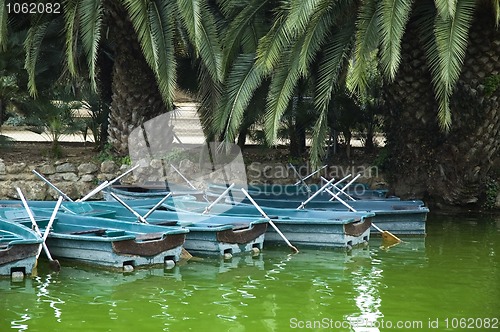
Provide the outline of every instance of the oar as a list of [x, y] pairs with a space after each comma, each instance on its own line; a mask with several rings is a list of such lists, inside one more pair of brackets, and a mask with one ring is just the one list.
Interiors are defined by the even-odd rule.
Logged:
[[312, 173], [303, 178], [302, 178], [298, 181], [293, 185], [297, 185], [313, 176], [328, 166], [326, 165], [323, 166]]
[[74, 201], [61, 190], [58, 188], [47, 179], [35, 170], [33, 170], [31, 171], [41, 179], [53, 189], [61, 195], [66, 200], [72, 202]]
[[108, 187], [122, 178], [140, 166], [139, 164], [138, 164], [117, 177], [110, 181], [105, 181], [85, 196], [77, 201], [78, 202], [83, 202], [87, 200], [94, 195]]
[[303, 209], [307, 203], [308, 203], [318, 195], [323, 192], [326, 188], [332, 184], [335, 179], [332, 179], [329, 181], [324, 185], [317, 191], [304, 202], [301, 203], [297, 209], [298, 210]]
[[[43, 239], [43, 236], [28, 205], [26, 200], [20, 188], [18, 186], [16, 189], [20, 198], [21, 198], [24, 207], [28, 214], [36, 233]], [[51, 255], [49, 250], [45, 242], [46, 241], [42, 241], [42, 246], [48, 259], [49, 259], [49, 264], [51, 268], [55, 271], [59, 271], [60, 270], [61, 266], [58, 260], [54, 260]]]
[[[343, 191], [343, 188], [341, 188], [337, 187], [337, 184], [341, 183], [346, 179], [352, 175], [350, 173], [349, 175], [338, 181], [333, 184], [332, 183], [332, 187], [336, 189], [339, 193], [342, 193], [348, 197], [351, 201], [355, 201], [355, 199], [351, 197], [352, 196]], [[333, 196], [333, 194], [331, 190], [327, 188], [328, 189], [325, 189], [326, 192]], [[320, 179], [326, 182], [328, 181], [323, 177]]]
[[121, 204], [129, 211], [137, 217], [139, 221], [143, 223], [148, 224], [147, 220], [133, 209], [115, 194], [114, 193], [110, 193], [111, 196]]
[[151, 214], [165, 202], [172, 194], [170, 191], [164, 198], [163, 198], [154, 206], [142, 217], [145, 219], [147, 219], [149, 216]]
[[302, 185], [306, 187], [306, 190], [308, 194], [311, 194], [311, 190], [307, 184], [305, 182], [295, 168], [293, 164], [290, 163], [288, 164], [289, 168], [292, 168], [296, 176], [298, 177], [299, 181], [298, 183], [302, 183]]
[[274, 229], [283, 239], [290, 248], [296, 253], [300, 252], [299, 251], [296, 247], [292, 245], [289, 241], [269, 217], [260, 207], [253, 199], [243, 187], [241, 190], [245, 195], [261, 214], [264, 218], [266, 218], [268, 222]]
[[[350, 181], [341, 189], [337, 189], [339, 190], [339, 194], [341, 193], [346, 195], [350, 197], [346, 192], [345, 194], [345, 190], [361, 176], [361, 174], [359, 174], [356, 176]], [[334, 198], [330, 199], [330, 200], [334, 200], [332, 199]]]
[[[62, 202], [63, 198], [64, 197], [60, 196], [57, 202], [50, 218], [42, 238], [44, 244], [45, 243], [52, 227], [54, 220], [55, 222], [56, 215]], [[38, 259], [41, 253], [42, 249], [43, 246], [40, 246], [40, 248], [36, 256], [36, 260], [38, 261]]]
[[208, 206], [205, 209], [202, 213], [202, 214], [206, 214], [209, 213], [212, 208], [224, 197], [225, 197], [234, 186], [236, 184], [232, 183], [221, 195]]
[[[378, 227], [378, 226], [373, 223], [371, 223], [371, 224], [376, 230], [380, 232], [384, 241], [387, 241], [393, 243], [398, 243], [402, 242], [400, 239], [388, 231], [384, 231]], [[353, 212], [358, 212], [354, 208], [344, 201], [336, 194], [332, 193], [333, 197], [343, 204], [344, 205], [350, 210]]]
[[171, 164], [169, 165], [173, 168], [175, 172], [181, 176], [181, 177], [193, 190], [197, 190], [197, 189], [183, 174], [176, 168]]
[[383, 240], [392, 244], [396, 244], [402, 242], [402, 240], [395, 236], [395, 235], [388, 231], [385, 231], [383, 230], [373, 223], [371, 225], [378, 231], [380, 232]]

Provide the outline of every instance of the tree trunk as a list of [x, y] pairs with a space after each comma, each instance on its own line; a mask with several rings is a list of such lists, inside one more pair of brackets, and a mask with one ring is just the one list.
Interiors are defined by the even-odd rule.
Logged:
[[432, 88], [431, 79], [423, 50], [424, 48], [415, 34], [415, 26], [409, 26], [402, 45], [402, 62], [395, 82], [385, 88], [385, 94], [387, 106], [385, 126], [390, 154], [391, 185], [396, 193], [404, 198], [424, 198], [430, 203], [450, 205], [461, 205], [479, 203], [484, 192], [484, 185], [500, 147], [500, 113], [499, 108], [500, 88], [493, 91], [484, 88], [490, 78], [500, 73], [500, 36], [488, 14], [482, 15], [478, 14], [479, 19], [474, 21], [469, 34], [469, 43], [461, 76], [451, 100], [452, 122], [451, 130], [447, 133], [441, 131], [437, 123], [437, 105]]
[[110, 30], [114, 45], [114, 58], [112, 78], [112, 100], [109, 117], [108, 140], [117, 154], [123, 156], [128, 154], [128, 138], [131, 131], [146, 121], [168, 110], [164, 103], [158, 90], [155, 77], [151, 69], [145, 60], [133, 27], [124, 8], [115, 0], [107, 0], [106, 5]]

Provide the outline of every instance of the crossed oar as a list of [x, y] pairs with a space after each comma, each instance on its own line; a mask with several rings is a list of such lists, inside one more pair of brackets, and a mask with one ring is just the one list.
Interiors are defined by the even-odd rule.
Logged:
[[37, 266], [39, 257], [43, 248], [46, 255], [49, 260], [49, 264], [51, 268], [55, 271], [60, 271], [61, 266], [58, 260], [53, 259], [48, 248], [46, 244], [46, 240], [50, 232], [50, 230], [55, 219], [58, 210], [64, 197], [60, 196], [57, 202], [47, 225], [43, 234], [41, 232], [30, 208], [20, 188], [16, 187], [17, 192], [22, 201], [24, 207], [27, 213], [35, 231], [42, 239], [42, 243], [40, 247], [36, 256], [36, 261], [35, 266]]

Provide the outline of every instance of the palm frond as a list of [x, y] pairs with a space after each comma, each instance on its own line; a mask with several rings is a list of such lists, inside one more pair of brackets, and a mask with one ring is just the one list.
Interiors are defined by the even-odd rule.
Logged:
[[222, 67], [221, 48], [215, 23], [215, 19], [208, 5], [205, 0], [178, 0], [177, 2], [180, 14], [189, 37], [196, 49], [197, 54], [205, 65], [213, 80], [216, 81], [221, 81], [222, 77]]
[[6, 48], [7, 42], [7, 29], [8, 15], [5, 0], [0, 0], [0, 48], [3, 52]]
[[78, 10], [80, 17], [80, 24], [82, 45], [87, 58], [87, 62], [89, 69], [89, 74], [92, 86], [95, 91], [97, 89], [96, 78], [96, 65], [101, 34], [101, 30], [103, 14], [103, 9], [101, 0], [80, 0]]
[[252, 24], [258, 15], [261, 14], [265, 7], [267, 6], [268, 0], [263, 1], [261, 0], [253, 0], [250, 4], [246, 5], [240, 13], [230, 21], [226, 30], [227, 32], [223, 39], [224, 48], [223, 53], [223, 62], [227, 71], [231, 61], [240, 50], [241, 44], [243, 40], [252, 38], [253, 37], [248, 35], [253, 33]]
[[66, 61], [70, 74], [74, 76], [77, 72], [76, 67], [76, 59], [78, 36], [78, 0], [67, 0], [63, 2], [64, 9], [65, 31], [66, 38], [65, 43], [65, 49]]
[[437, 15], [435, 22], [436, 54], [431, 54], [431, 68], [436, 96], [439, 104], [438, 118], [440, 126], [445, 130], [449, 129], [451, 122], [451, 113], [449, 107], [449, 100], [460, 74], [465, 56], [468, 40], [468, 31], [470, 27], [474, 13], [475, 5], [475, 0], [458, 0], [456, 8], [455, 15], [445, 20], [441, 15]]
[[214, 115], [214, 128], [218, 135], [224, 135], [226, 141], [233, 142], [235, 138], [242, 121], [244, 113], [248, 106], [253, 96], [256, 89], [261, 85], [263, 78], [262, 74], [254, 64], [254, 60], [255, 54], [242, 54], [236, 58], [226, 81], [225, 90], [226, 91], [222, 111]]
[[294, 35], [298, 35], [303, 33], [308, 25], [313, 15], [317, 10], [318, 6], [322, 3], [324, 3], [323, 0], [291, 0], [290, 9], [285, 24], [285, 29], [290, 32]]
[[304, 41], [299, 56], [299, 64], [301, 75], [305, 76], [309, 69], [318, 52], [325, 43], [325, 39], [333, 28], [334, 20], [335, 16], [328, 1], [324, 1], [313, 14], [308, 26], [305, 30], [304, 37]]
[[354, 56], [354, 64], [351, 78], [353, 87], [358, 91], [362, 91], [366, 90], [368, 84], [367, 81], [366, 74], [369, 63], [370, 54], [377, 48], [380, 40], [379, 36], [380, 6], [378, 6], [378, 1], [373, 0], [369, 0], [362, 3], [358, 14], [356, 40]]
[[256, 65], [260, 67], [263, 72], [267, 74], [271, 72], [274, 67], [278, 64], [284, 51], [290, 43], [291, 41], [289, 33], [286, 29], [286, 13], [283, 9], [274, 20], [274, 22], [272, 26], [265, 36], [260, 39], [257, 49], [256, 61]]
[[322, 157], [324, 156], [325, 150], [324, 146], [329, 133], [328, 120], [328, 109], [326, 108], [321, 110], [318, 118], [313, 128], [314, 136], [310, 149], [310, 157], [311, 163], [313, 168], [318, 167], [322, 162]]
[[495, 24], [495, 25], [497, 29], [500, 23], [500, 1], [498, 0], [491, 0], [494, 14]]
[[293, 96], [301, 75], [299, 60], [299, 56], [304, 40], [303, 36], [293, 44], [293, 48], [288, 50], [284, 53], [280, 64], [274, 71], [268, 94], [265, 118], [265, 133], [267, 141], [272, 145], [276, 139], [282, 116], [285, 112]]
[[456, 7], [457, 3], [457, 0], [435, 0], [435, 5], [437, 9], [438, 13], [442, 18], [446, 20], [451, 18], [455, 16]]
[[413, 1], [409, 0], [385, 0], [382, 2], [380, 27], [381, 33], [381, 60], [384, 73], [392, 80], [394, 79], [401, 59], [401, 42], [412, 6]]
[[24, 67], [28, 74], [28, 89], [29, 93], [32, 97], [36, 97], [38, 93], [36, 85], [36, 66], [41, 49], [41, 44], [45, 36], [50, 23], [46, 18], [45, 15], [40, 14], [33, 16], [30, 28], [28, 30], [26, 38], [24, 42], [25, 56], [25, 63]]
[[324, 46], [321, 60], [319, 66], [315, 89], [315, 107], [321, 111], [327, 110], [333, 92], [338, 85], [340, 73], [344, 63], [350, 55], [354, 46], [355, 25], [352, 23], [345, 25], [334, 31], [329, 43]]
[[152, 69], [155, 74], [159, 89], [167, 107], [172, 103], [174, 93], [176, 84], [176, 63], [174, 53], [174, 44], [173, 40], [174, 30], [174, 19], [171, 8], [174, 4], [169, 1], [156, 0], [147, 2], [143, 1], [125, 0], [125, 6], [129, 14], [131, 21], [138, 36], [138, 39], [145, 58], [148, 64]]

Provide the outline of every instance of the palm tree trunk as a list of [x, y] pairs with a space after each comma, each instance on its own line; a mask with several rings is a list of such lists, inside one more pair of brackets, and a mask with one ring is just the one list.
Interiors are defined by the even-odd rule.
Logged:
[[399, 73], [394, 83], [385, 88], [386, 106], [387, 104], [385, 126], [390, 154], [391, 183], [396, 194], [406, 198], [424, 198], [431, 202], [447, 205], [459, 205], [479, 203], [484, 192], [484, 184], [500, 149], [500, 113], [499, 108], [500, 88], [490, 92], [486, 87], [489, 78], [500, 73], [500, 33], [496, 30], [493, 21], [486, 18], [490, 15], [478, 15], [478, 19], [473, 23], [469, 36], [469, 45], [460, 79], [451, 100], [452, 118], [452, 129], [447, 133], [442, 132], [437, 125], [437, 104], [434, 97], [431, 80], [422, 45], [416, 35], [414, 25], [409, 25], [402, 47], [402, 61]]
[[155, 76], [145, 60], [134, 30], [123, 7], [114, 0], [107, 0], [106, 5], [108, 22], [114, 46], [114, 60], [112, 72], [112, 100], [109, 118], [108, 141], [116, 153], [123, 156], [128, 154], [128, 138], [131, 131], [135, 128], [140, 126], [143, 122], [167, 111], [157, 87]]

